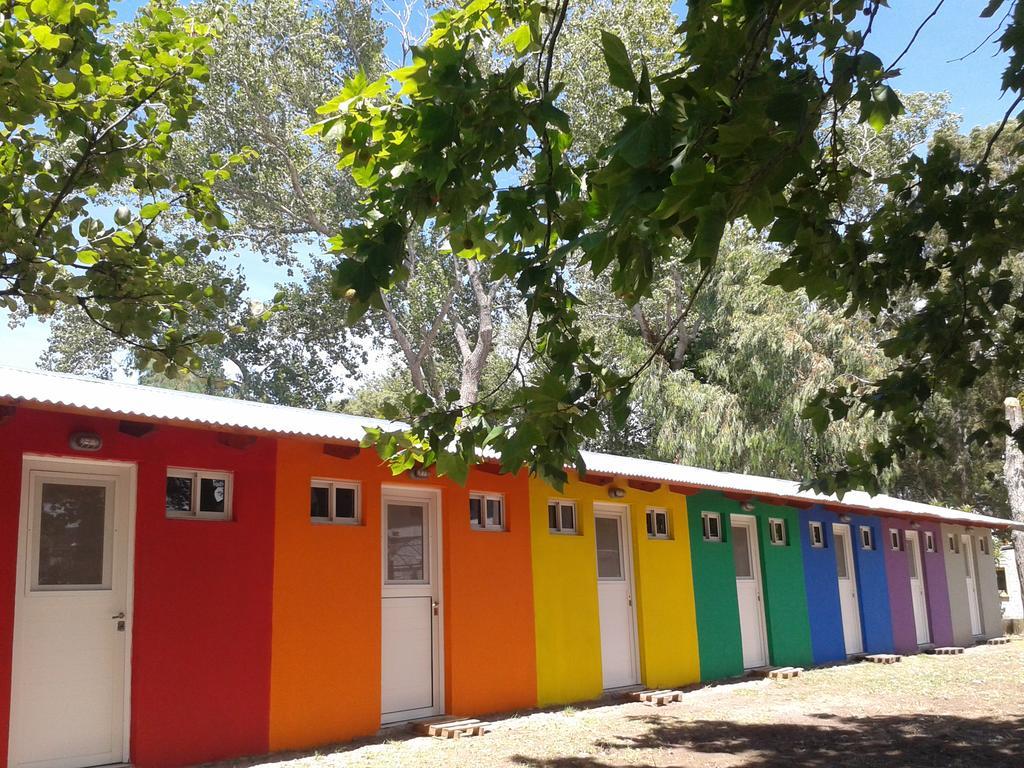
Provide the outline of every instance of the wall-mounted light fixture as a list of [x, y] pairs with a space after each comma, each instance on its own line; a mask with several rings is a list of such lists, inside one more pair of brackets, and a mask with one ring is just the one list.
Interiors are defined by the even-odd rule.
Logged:
[[740, 507], [742, 511], [750, 513], [754, 511], [754, 504], [749, 500], [741, 503]]
[[430, 473], [428, 469], [424, 467], [416, 467], [410, 470], [410, 474], [413, 478], [420, 479], [426, 479], [430, 477]]
[[839, 515], [839, 520], [844, 523], [848, 523], [851, 521], [851, 517], [847, 514], [844, 513]]
[[99, 434], [91, 432], [75, 432], [69, 436], [69, 446], [72, 450], [80, 452], [96, 452], [100, 450], [102, 446], [102, 439]]
[[912, 521], [910, 525], [914, 529], [918, 529], [922, 526], [921, 525], [920, 521]]
[[626, 494], [625, 490], [621, 488], [612, 486], [608, 488], [608, 495], [610, 498], [617, 499], [623, 498]]

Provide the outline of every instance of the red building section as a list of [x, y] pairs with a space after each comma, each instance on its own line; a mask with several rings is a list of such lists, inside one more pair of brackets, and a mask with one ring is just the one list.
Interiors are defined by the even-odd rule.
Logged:
[[[131, 762], [138, 766], [173, 766], [268, 751], [270, 657], [276, 441], [270, 438], [254, 438], [162, 425], [136, 427], [112, 418], [65, 414], [17, 406], [0, 427], [0, 547], [0, 733], [4, 734], [0, 754], [6, 765], [8, 731], [21, 468], [23, 454], [82, 457], [68, 449], [69, 436], [76, 431], [100, 434], [103, 447], [88, 458], [134, 462], [138, 467], [131, 667]], [[168, 466], [233, 472], [232, 521], [168, 519], [165, 509], [166, 474]]]

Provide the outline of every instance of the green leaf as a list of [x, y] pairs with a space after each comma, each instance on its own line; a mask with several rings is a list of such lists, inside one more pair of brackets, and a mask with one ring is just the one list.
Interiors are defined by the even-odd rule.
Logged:
[[628, 91], [632, 93], [638, 89], [638, 83], [632, 68], [628, 53], [622, 40], [613, 33], [602, 29], [601, 34], [602, 50], [606, 64], [609, 70], [609, 81], [611, 85]]
[[63, 39], [67, 37], [56, 33], [47, 25], [36, 25], [30, 31], [31, 35], [41, 47], [47, 50], [55, 50], [59, 48]]
[[503, 44], [508, 44], [513, 46], [517, 53], [522, 54], [529, 50], [533, 42], [533, 36], [529, 23], [524, 23], [518, 27], [503, 40]]
[[55, 97], [59, 99], [65, 99], [69, 97], [74, 93], [76, 88], [74, 82], [59, 82], [53, 86], [53, 92]]

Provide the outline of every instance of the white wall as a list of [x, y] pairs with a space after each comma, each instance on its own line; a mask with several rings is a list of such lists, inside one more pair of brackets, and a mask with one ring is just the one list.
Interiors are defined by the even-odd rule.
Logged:
[[1003, 619], [1024, 620], [1024, 604], [1022, 604], [1022, 591], [1012, 547], [1006, 547], [1001, 550], [1000, 557], [1000, 563], [1005, 572], [1008, 597], [1002, 600]]

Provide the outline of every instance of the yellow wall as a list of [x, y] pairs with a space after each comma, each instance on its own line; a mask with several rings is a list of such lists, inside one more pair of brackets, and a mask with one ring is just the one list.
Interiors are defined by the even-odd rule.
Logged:
[[[627, 494], [622, 499], [609, 499], [608, 488], [571, 479], [561, 494], [537, 479], [530, 479], [530, 497], [537, 649], [538, 700], [541, 706], [589, 699], [601, 695], [602, 679], [593, 512], [594, 502], [628, 505], [630, 512], [642, 681], [646, 686], [675, 686], [699, 681], [699, 662], [685, 497], [662, 489], [647, 493], [616, 482]], [[551, 499], [568, 499], [577, 502], [577, 535], [551, 534], [548, 529], [547, 504]], [[647, 506], [665, 507], [670, 511], [672, 540], [654, 540], [647, 538], [645, 516]]]

